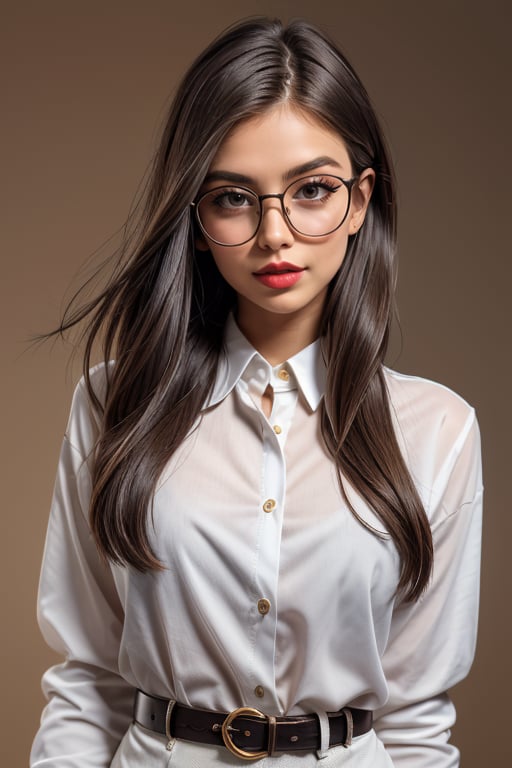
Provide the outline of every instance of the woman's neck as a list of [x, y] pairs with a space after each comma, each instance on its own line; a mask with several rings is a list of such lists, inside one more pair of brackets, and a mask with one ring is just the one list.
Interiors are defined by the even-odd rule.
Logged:
[[256, 350], [273, 366], [285, 361], [309, 345], [318, 337], [319, 329], [319, 318], [316, 313], [308, 313], [274, 314], [265, 312], [251, 311], [245, 308], [235, 314], [239, 328]]

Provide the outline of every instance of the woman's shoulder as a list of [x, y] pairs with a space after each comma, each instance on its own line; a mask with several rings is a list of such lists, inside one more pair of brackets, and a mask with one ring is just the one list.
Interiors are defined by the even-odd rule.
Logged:
[[384, 372], [391, 404], [394, 412], [399, 420], [408, 419], [415, 423], [420, 423], [425, 420], [432, 424], [443, 425], [445, 430], [454, 430], [458, 433], [467, 424], [475, 420], [475, 409], [462, 396], [443, 384], [420, 376], [404, 374], [385, 367]]
[[[96, 397], [102, 402], [105, 397], [106, 389], [109, 375], [114, 367], [114, 360], [111, 360], [107, 363], [101, 362], [89, 368], [87, 377], [91, 387]], [[82, 375], [76, 385], [74, 395], [74, 399], [91, 398], [87, 386], [86, 376]]]
[[100, 429], [100, 408], [105, 399], [108, 379], [108, 372], [113, 364], [112, 360], [107, 364], [103, 363], [93, 366], [88, 372], [88, 376], [82, 375], [75, 388], [72, 400], [70, 413], [66, 430], [66, 436], [69, 441], [83, 456], [87, 456], [96, 442]]
[[[407, 463], [427, 506], [432, 506], [436, 496], [434, 489], [440, 492], [450, 483], [461, 487], [468, 497], [474, 495], [481, 484], [479, 467], [480, 457], [480, 434], [474, 408], [462, 397], [447, 386], [422, 377], [407, 375], [385, 368], [385, 375], [397, 437]], [[459, 477], [459, 482], [454, 484], [454, 477]], [[456, 507], [459, 503], [453, 502], [451, 506]]]

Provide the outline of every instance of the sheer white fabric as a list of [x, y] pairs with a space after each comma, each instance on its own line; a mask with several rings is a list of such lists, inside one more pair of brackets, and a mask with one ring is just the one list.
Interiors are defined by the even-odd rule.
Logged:
[[[445, 691], [467, 674], [474, 654], [478, 605], [482, 481], [478, 429], [472, 408], [442, 385], [385, 371], [400, 444], [430, 519], [436, 547], [432, 583], [418, 603], [405, 604], [396, 596], [399, 562], [395, 547], [377, 517], [350, 488], [349, 495], [360, 516], [384, 536], [374, 534], [356, 520], [341, 497], [334, 470], [319, 437], [318, 407], [325, 387], [325, 372], [318, 341], [275, 369], [260, 357], [230, 319], [216, 386], [197, 426], [170, 462], [155, 495], [152, 543], [167, 569], [144, 575], [130, 569], [104, 565], [96, 552], [87, 521], [90, 486], [88, 459], [98, 431], [82, 382], [77, 386], [59, 465], [40, 584], [39, 622], [47, 642], [67, 659], [44, 674], [43, 687], [49, 701], [33, 746], [30, 766], [107, 767], [130, 723], [134, 688], [188, 705], [225, 712], [244, 705], [277, 715], [333, 711], [348, 705], [374, 710], [378, 739], [372, 768], [388, 768], [391, 757], [396, 768], [453, 768], [459, 764], [458, 751], [447, 742], [455, 711]], [[273, 413], [266, 419], [259, 400], [269, 383], [274, 389]], [[230, 765], [228, 752], [213, 749], [216, 765]], [[104, 371], [98, 367], [92, 378], [100, 394]], [[170, 766], [192, 765], [178, 758]], [[348, 756], [331, 765], [347, 765]], [[297, 765], [279, 758], [279, 765]], [[362, 758], [352, 765], [367, 766]]]

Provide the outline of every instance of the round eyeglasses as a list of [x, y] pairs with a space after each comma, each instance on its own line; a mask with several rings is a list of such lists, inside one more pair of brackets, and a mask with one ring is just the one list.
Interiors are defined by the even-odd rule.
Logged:
[[304, 177], [294, 181], [280, 194], [257, 195], [253, 190], [242, 186], [222, 186], [209, 190], [201, 195], [191, 204], [195, 210], [197, 221], [204, 235], [216, 244], [226, 246], [236, 246], [244, 244], [255, 237], [261, 224], [263, 213], [262, 201], [275, 198], [280, 201], [282, 214], [288, 225], [299, 234], [308, 237], [321, 237], [332, 233], [342, 225], [349, 211], [352, 188], [358, 177], [347, 179], [327, 174], [320, 175]]

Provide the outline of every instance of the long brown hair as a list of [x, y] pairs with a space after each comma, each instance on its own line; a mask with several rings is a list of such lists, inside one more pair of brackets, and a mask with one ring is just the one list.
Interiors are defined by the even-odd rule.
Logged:
[[[427, 584], [432, 565], [432, 538], [426, 514], [398, 446], [391, 417], [383, 367], [393, 307], [396, 216], [393, 172], [378, 121], [360, 79], [334, 44], [318, 28], [299, 20], [285, 27], [278, 21], [259, 18], [238, 23], [213, 42], [197, 59], [184, 78], [174, 100], [155, 161], [136, 240], [130, 242], [105, 288], [91, 302], [68, 307], [58, 331], [62, 332], [87, 318], [84, 372], [90, 396], [101, 417], [101, 433], [95, 449], [90, 521], [99, 549], [108, 559], [143, 571], [162, 567], [149, 545], [147, 532], [155, 487], [165, 465], [196, 423], [214, 382], [225, 322], [237, 299], [207, 254], [195, 259], [193, 212], [189, 203], [196, 197], [219, 145], [233, 125], [287, 100], [314, 114], [341, 136], [347, 146], [355, 176], [369, 166], [376, 171], [375, 185], [363, 229], [350, 240], [345, 260], [331, 285], [323, 316], [322, 341], [328, 369], [327, 386], [320, 413], [323, 439], [339, 471], [341, 492], [345, 478], [377, 513], [397, 547], [401, 560], [399, 587], [407, 599], [416, 599]], [[105, 398], [98, 398], [88, 373], [95, 339], [102, 337], [107, 381]]]

